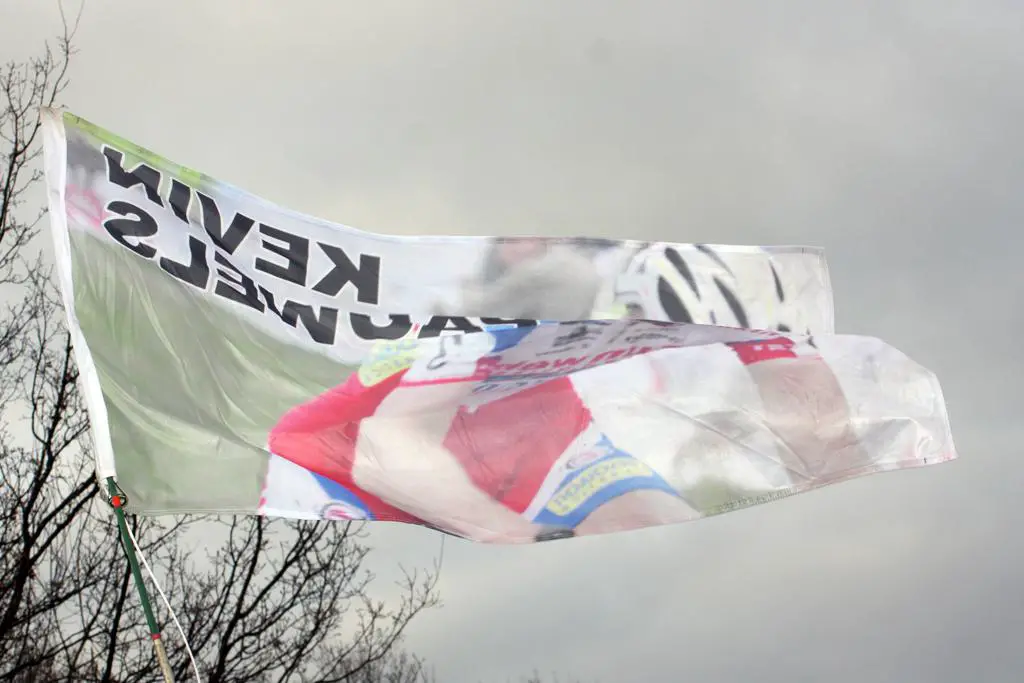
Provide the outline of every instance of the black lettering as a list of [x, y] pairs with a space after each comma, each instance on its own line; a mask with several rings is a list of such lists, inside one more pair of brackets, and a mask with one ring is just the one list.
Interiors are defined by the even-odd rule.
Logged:
[[283, 315], [276, 305], [273, 293], [268, 290], [261, 285], [258, 286], [260, 294], [265, 302], [268, 310], [269, 310], [277, 316], [283, 319]]
[[349, 317], [352, 330], [360, 338], [364, 340], [397, 340], [407, 335], [412, 328], [412, 321], [408, 315], [389, 315], [390, 322], [382, 327], [375, 324], [369, 315], [360, 313], [351, 313]]
[[181, 220], [188, 223], [188, 210], [191, 200], [191, 188], [176, 179], [172, 179], [168, 202], [175, 215]]
[[319, 343], [327, 345], [333, 345], [336, 333], [338, 309], [322, 307], [318, 315], [312, 306], [304, 304], [300, 304], [290, 300], [286, 300], [281, 312], [281, 319], [294, 328], [300, 319], [313, 340]]
[[425, 338], [436, 337], [447, 331], [468, 333], [471, 332], [479, 332], [483, 329], [471, 323], [468, 318], [459, 317], [434, 316], [430, 320], [422, 329], [418, 335], [419, 338]]
[[215, 201], [210, 197], [198, 191], [196, 192], [201, 208], [201, 219], [204, 229], [216, 245], [229, 254], [233, 254], [243, 240], [247, 236], [256, 221], [240, 213], [236, 213], [227, 229], [222, 231], [222, 220], [220, 211]]
[[106, 159], [107, 177], [109, 181], [124, 188], [129, 189], [139, 184], [143, 185], [144, 189], [149, 200], [162, 207], [163, 203], [159, 195], [159, 188], [161, 180], [161, 175], [159, 171], [141, 162], [132, 172], [126, 171], [122, 164], [124, 156], [121, 152], [108, 146], [103, 146], [103, 153]]
[[140, 240], [136, 242], [130, 242], [128, 238], [139, 238], [150, 237], [156, 234], [158, 230], [158, 225], [155, 219], [145, 211], [127, 202], [121, 201], [111, 201], [106, 208], [110, 212], [123, 216], [131, 216], [135, 218], [111, 218], [104, 221], [103, 226], [110, 236], [123, 246], [143, 257], [149, 259], [156, 255], [156, 249]]
[[343, 249], [318, 242], [318, 246], [332, 260], [333, 268], [312, 288], [317, 292], [331, 296], [335, 296], [349, 283], [353, 284], [357, 291], [357, 300], [362, 303], [377, 304], [379, 295], [380, 265], [381, 257], [360, 254], [358, 267], [353, 263]]
[[439, 341], [439, 348], [437, 354], [427, 362], [426, 367], [429, 370], [436, 370], [441, 368], [448, 364], [447, 358], [448, 350], [448, 342], [457, 347], [461, 347], [463, 338], [460, 334], [460, 336], [455, 336], [441, 337]]
[[190, 260], [188, 264], [182, 264], [163, 256], [159, 262], [160, 267], [169, 274], [185, 283], [204, 290], [208, 283], [210, 271], [206, 258], [206, 244], [201, 240], [189, 234]]
[[215, 283], [214, 293], [224, 298], [249, 307], [261, 313], [265, 310], [265, 305], [259, 300], [259, 293], [254, 281], [240, 271], [224, 256], [219, 252], [215, 252], [214, 261], [223, 267], [216, 270], [219, 280]]
[[309, 249], [309, 241], [303, 237], [291, 234], [273, 227], [260, 223], [258, 231], [267, 237], [285, 243], [285, 247], [266, 240], [261, 240], [262, 247], [269, 252], [282, 257], [287, 261], [285, 266], [257, 257], [255, 261], [256, 269], [283, 280], [304, 286], [306, 278]]

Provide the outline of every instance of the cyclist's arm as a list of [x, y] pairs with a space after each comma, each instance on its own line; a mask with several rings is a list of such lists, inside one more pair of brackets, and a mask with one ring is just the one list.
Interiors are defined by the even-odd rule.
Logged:
[[853, 428], [850, 408], [845, 394], [832, 368], [819, 356], [804, 356], [787, 361], [750, 364], [747, 369], [758, 389], [766, 420], [780, 441], [778, 452], [794, 478], [817, 478], [842, 467], [852, 460], [867, 460], [861, 453], [858, 437]]
[[531, 540], [540, 528], [486, 495], [471, 480], [458, 460], [443, 444], [458, 409], [458, 399], [472, 387], [469, 383], [453, 383], [426, 387], [398, 388], [386, 397], [373, 416], [361, 421], [352, 476], [358, 486], [380, 497], [392, 505], [433, 524], [481, 540]]
[[[776, 455], [782, 460], [790, 476], [796, 481], [816, 478], [863, 456], [853, 427], [849, 404], [835, 371], [814, 348], [789, 342], [779, 345], [751, 343], [733, 345], [735, 355], [745, 367], [760, 399], [753, 417], [775, 436]], [[688, 389], [680, 380], [686, 376], [672, 371], [672, 351], [665, 354], [651, 354], [650, 359], [657, 385], [669, 392]]]

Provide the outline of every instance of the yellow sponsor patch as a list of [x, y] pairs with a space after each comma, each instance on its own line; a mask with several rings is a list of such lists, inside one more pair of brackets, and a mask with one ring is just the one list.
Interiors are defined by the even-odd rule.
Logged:
[[363, 386], [372, 386], [410, 367], [415, 361], [418, 356], [419, 348], [416, 339], [402, 339], [400, 340], [378, 342], [372, 348], [367, 358], [358, 370], [358, 376]]
[[640, 461], [630, 457], [615, 457], [602, 460], [588, 467], [553, 497], [545, 507], [552, 515], [567, 516], [581, 506], [590, 498], [601, 490], [618, 482], [637, 477], [650, 477], [656, 475], [652, 469]]

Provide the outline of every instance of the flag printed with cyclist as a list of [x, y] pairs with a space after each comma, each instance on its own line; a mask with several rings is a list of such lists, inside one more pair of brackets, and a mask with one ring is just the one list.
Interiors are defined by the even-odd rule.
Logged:
[[393, 236], [370, 233], [296, 213], [154, 154], [72, 114], [43, 110], [47, 181], [58, 270], [93, 431], [99, 475], [115, 478], [132, 513], [153, 515], [192, 512], [415, 524], [482, 542], [521, 543], [673, 524], [743, 508], [872, 473], [941, 463], [956, 457], [941, 387], [933, 373], [876, 337], [835, 334], [829, 275], [821, 249], [707, 245], [600, 238]]

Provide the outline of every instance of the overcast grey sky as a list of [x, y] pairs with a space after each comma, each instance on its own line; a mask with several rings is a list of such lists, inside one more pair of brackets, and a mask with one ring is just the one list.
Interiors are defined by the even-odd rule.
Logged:
[[[577, 0], [308, 2], [197, 0], [154, 3], [94, 0], [86, 8], [66, 103], [72, 111], [160, 153], [296, 210], [382, 233], [571, 234], [757, 244], [804, 243], [828, 248], [840, 331], [880, 336], [935, 371], [944, 385], [961, 460], [924, 470], [878, 475], [725, 516], [669, 528], [511, 549], [448, 541], [442, 587], [446, 605], [413, 624], [407, 645], [431, 660], [444, 682], [503, 681], [536, 668], [601, 681], [1008, 683], [1024, 678], [1024, 439], [1021, 336], [1024, 332], [1024, 131], [1024, 3], [1019, 0], [888, 0], [836, 3], [795, 0], [714, 2]], [[0, 0], [0, 58], [28, 56], [59, 27], [55, 1]], [[372, 531], [379, 562], [429, 562], [439, 541], [433, 532], [376, 525]]]

